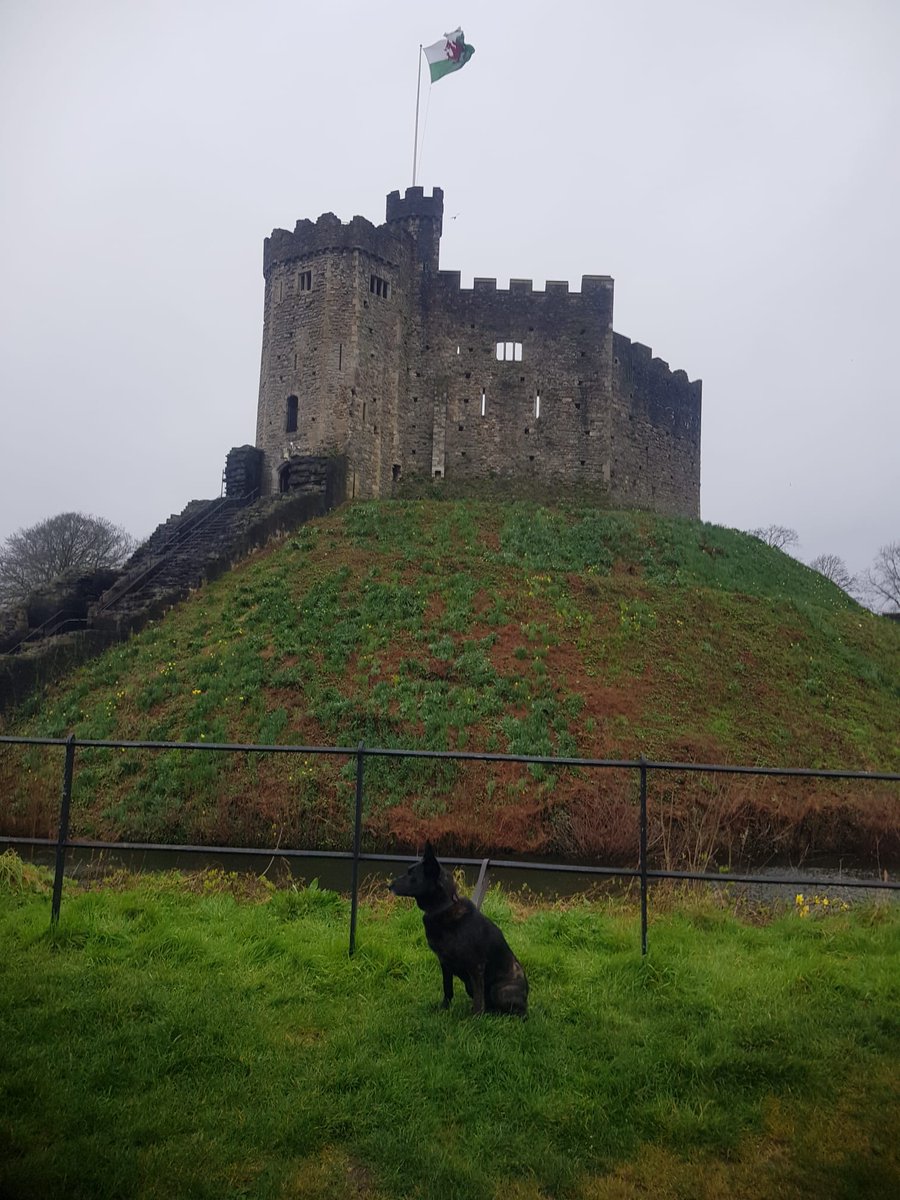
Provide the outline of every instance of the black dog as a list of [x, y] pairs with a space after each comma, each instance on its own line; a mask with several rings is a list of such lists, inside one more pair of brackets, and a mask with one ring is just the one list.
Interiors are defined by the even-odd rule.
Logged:
[[389, 885], [395, 895], [414, 898], [421, 910], [428, 943], [439, 959], [443, 974], [444, 1008], [448, 1007], [453, 997], [453, 976], [460, 978], [472, 1000], [474, 1013], [499, 1012], [525, 1017], [527, 1013], [528, 982], [523, 968], [510, 949], [501, 930], [480, 912], [470, 900], [459, 897], [452, 875], [439, 864], [430, 843], [426, 843], [424, 858]]

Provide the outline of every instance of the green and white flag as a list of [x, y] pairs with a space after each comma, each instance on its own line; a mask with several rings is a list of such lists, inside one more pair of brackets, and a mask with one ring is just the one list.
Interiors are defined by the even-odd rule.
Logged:
[[469, 60], [474, 52], [474, 47], [466, 43], [462, 29], [458, 29], [451, 33], [446, 33], [441, 41], [422, 48], [429, 64], [431, 81], [434, 82], [448, 74], [462, 68]]

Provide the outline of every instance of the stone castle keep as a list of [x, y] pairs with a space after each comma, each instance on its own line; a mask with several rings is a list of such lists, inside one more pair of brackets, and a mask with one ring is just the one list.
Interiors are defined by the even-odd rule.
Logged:
[[264, 496], [308, 487], [310, 464], [323, 456], [340, 456], [346, 463], [346, 497], [388, 497], [416, 481], [445, 481], [458, 494], [492, 479], [497, 494], [562, 495], [692, 517], [699, 516], [701, 383], [652, 356], [652, 350], [613, 331], [613, 279], [600, 275], [583, 275], [580, 292], [569, 292], [568, 283], [549, 281], [541, 292], [528, 279], [511, 279], [508, 291], [491, 278], [475, 278], [472, 290], [460, 287], [460, 272], [438, 269], [444, 193], [413, 188], [387, 196], [386, 223], [376, 226], [359, 215], [346, 224], [330, 213], [297, 223], [293, 231], [275, 229], [264, 245], [265, 305], [256, 446], [261, 455], [260, 489]]

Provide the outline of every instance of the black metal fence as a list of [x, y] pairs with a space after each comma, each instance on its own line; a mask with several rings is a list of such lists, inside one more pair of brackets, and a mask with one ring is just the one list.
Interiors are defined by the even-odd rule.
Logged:
[[[56, 839], [0, 835], [0, 844], [55, 847], [55, 869], [50, 924], [59, 921], [66, 856], [68, 849], [187, 852], [221, 855], [267, 855], [287, 859], [330, 859], [351, 861], [351, 902], [349, 954], [355, 951], [360, 863], [409, 863], [411, 856], [361, 852], [366, 758], [418, 758], [532, 764], [541, 766], [634, 771], [639, 773], [639, 863], [637, 868], [609, 867], [580, 864], [443, 857], [443, 861], [455, 866], [480, 866], [480, 884], [489, 868], [565, 872], [594, 876], [638, 879], [640, 887], [641, 947], [644, 956], [648, 948], [648, 901], [650, 881], [665, 879], [705, 882], [716, 885], [733, 883], [771, 885], [771, 877], [750, 873], [679, 871], [648, 867], [648, 778], [651, 772], [672, 771], [714, 774], [855, 780], [874, 782], [900, 782], [900, 773], [761, 767], [634, 760], [611, 760], [452, 751], [416, 750], [366, 746], [362, 741], [355, 747], [94, 740], [66, 738], [0, 736], [0, 744], [65, 746], [65, 756]], [[356, 781], [352, 847], [345, 851], [300, 849], [280, 847], [239, 847], [69, 839], [69, 827], [76, 752], [78, 748], [202, 751], [212, 753], [334, 755], [356, 760]], [[900, 890], [900, 882], [885, 879], [815, 878], [779, 875], [779, 885]]]

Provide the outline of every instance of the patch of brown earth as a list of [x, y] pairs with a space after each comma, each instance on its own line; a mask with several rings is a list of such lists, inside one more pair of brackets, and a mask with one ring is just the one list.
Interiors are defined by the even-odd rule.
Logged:
[[502, 551], [502, 545], [499, 531], [495, 529], [485, 528], [479, 529], [478, 542], [493, 555], [499, 555]]
[[440, 592], [436, 590], [431, 593], [428, 598], [424, 609], [423, 622], [426, 629], [437, 625], [443, 617], [446, 610], [446, 604]]

